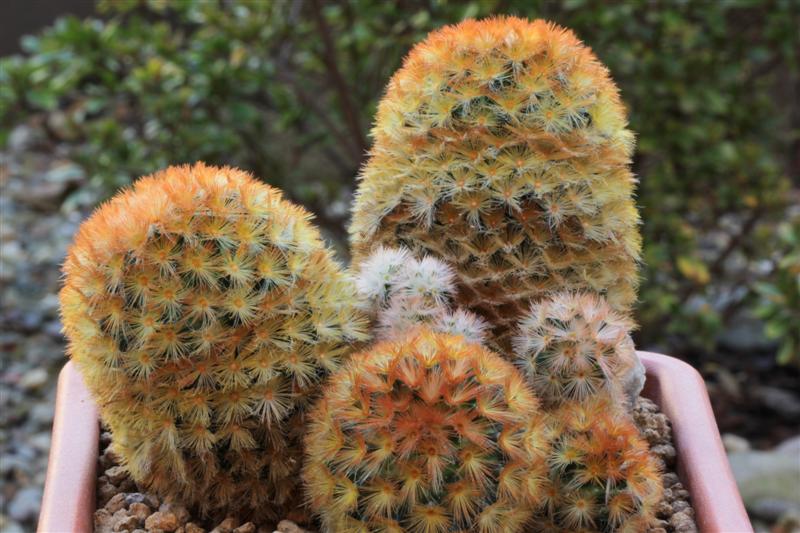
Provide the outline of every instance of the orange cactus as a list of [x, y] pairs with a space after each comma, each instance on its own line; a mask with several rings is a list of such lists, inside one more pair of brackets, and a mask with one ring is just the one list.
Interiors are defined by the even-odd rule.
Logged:
[[550, 451], [548, 429], [537, 409], [537, 401], [513, 366], [488, 350], [457, 337], [421, 328], [402, 340], [382, 342], [352, 358], [346, 368], [332, 377], [331, 382], [311, 415], [310, 430], [306, 440], [307, 454], [303, 474], [310, 506], [320, 517], [324, 530], [332, 532], [383, 531], [440, 532], [450, 531], [513, 532], [525, 529], [548, 484], [546, 458]]
[[589, 531], [634, 533], [648, 530], [654, 521], [656, 505], [661, 501], [663, 489], [660, 470], [645, 441], [640, 437], [638, 429], [628, 417], [615, 408], [614, 402], [607, 396], [599, 395], [588, 401], [565, 403], [551, 415], [554, 433], [553, 450], [549, 458], [552, 483], [545, 499], [545, 517], [542, 521], [543, 530], [564, 532]]
[[62, 317], [71, 355], [99, 404], [103, 420], [113, 432], [113, 445], [134, 480], [168, 498], [198, 507], [203, 512], [276, 517], [295, 502], [305, 407], [319, 392], [321, 376], [337, 369], [349, 352], [349, 342], [363, 337], [364, 317], [355, 309], [354, 286], [333, 260], [305, 210], [284, 200], [280, 192], [235, 169], [197, 165], [171, 168], [143, 179], [102, 206], [81, 227], [65, 261], [65, 284], [61, 294]]
[[459, 281], [459, 304], [485, 317], [494, 328], [493, 344], [508, 352], [515, 322], [528, 311], [529, 302], [560, 290], [584, 290], [605, 295], [614, 310], [627, 311], [636, 298], [638, 260], [641, 246], [633, 194], [635, 179], [628, 168], [634, 144], [633, 134], [626, 128], [626, 113], [606, 68], [571, 32], [548, 22], [502, 17], [479, 21], [470, 20], [436, 31], [411, 51], [402, 68], [394, 75], [379, 106], [370, 158], [361, 175], [350, 229], [353, 255], [357, 263], [380, 245], [405, 246], [416, 256], [433, 255], [454, 266]]

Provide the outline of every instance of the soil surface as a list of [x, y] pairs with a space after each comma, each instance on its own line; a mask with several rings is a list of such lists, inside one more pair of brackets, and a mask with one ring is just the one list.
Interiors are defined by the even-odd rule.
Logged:
[[[145, 531], [187, 533], [269, 533], [273, 531], [283, 533], [310, 533], [286, 519], [278, 524], [256, 524], [252, 522], [242, 523], [233, 516], [217, 523], [209, 523], [192, 515], [190, 511], [182, 506], [163, 502], [155, 495], [141, 492], [119, 464], [109, 445], [111, 441], [111, 433], [103, 432], [100, 439], [100, 454], [98, 462], [97, 507], [94, 517], [96, 533], [109, 533], [123, 531], [138, 533]], [[684, 489], [675, 472], [676, 451], [672, 443], [671, 425], [666, 416], [658, 411], [657, 406], [648, 399], [639, 398], [634, 410], [634, 419], [655, 456], [661, 461], [664, 474], [664, 497], [657, 510], [657, 521], [648, 533], [697, 533], [693, 510], [690, 503], [688, 491]]]

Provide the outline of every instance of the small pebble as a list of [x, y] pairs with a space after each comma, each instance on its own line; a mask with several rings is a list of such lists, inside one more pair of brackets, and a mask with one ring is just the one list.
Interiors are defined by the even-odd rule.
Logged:
[[231, 533], [238, 525], [238, 521], [233, 517], [227, 517], [214, 528], [211, 533]]
[[145, 503], [145, 495], [141, 493], [125, 493], [125, 501], [127, 505], [131, 505], [135, 503]]
[[721, 436], [722, 438], [723, 445], [727, 453], [750, 451], [751, 447], [750, 443], [744, 438], [734, 434], [726, 433]]
[[120, 485], [121, 482], [127, 478], [127, 472], [123, 467], [119, 466], [113, 466], [105, 471], [105, 474], [113, 485]]
[[108, 510], [104, 509], [97, 509], [94, 514], [94, 529], [95, 533], [106, 533], [112, 531], [112, 514]]
[[673, 514], [669, 521], [676, 533], [697, 533], [697, 528], [694, 520], [686, 511]]
[[103, 505], [111, 499], [118, 491], [118, 489], [107, 481], [103, 482], [98, 479], [97, 497], [99, 505]]
[[130, 514], [136, 517], [138, 521], [138, 525], [143, 525], [145, 521], [150, 514], [151, 510], [146, 504], [142, 503], [135, 502], [130, 505], [129, 510]]
[[21, 388], [26, 391], [33, 391], [39, 389], [48, 382], [48, 372], [43, 368], [35, 368], [23, 375], [23, 376], [19, 383]]
[[167, 532], [174, 532], [179, 526], [177, 517], [171, 512], [163, 512], [159, 511], [150, 515], [145, 522], [145, 528], [148, 530], [158, 529]]
[[307, 533], [305, 529], [300, 528], [297, 524], [288, 520], [283, 520], [278, 524], [276, 532], [279, 533]]
[[127, 514], [126, 509], [121, 509], [115, 513], [112, 519], [113, 521], [113, 531], [117, 532], [126, 531], [131, 531], [135, 529], [139, 526], [139, 522], [136, 517]]
[[41, 489], [33, 487], [29, 487], [18, 490], [8, 505], [7, 513], [14, 521], [23, 522], [28, 520], [35, 519], [38, 514], [42, 495]]
[[111, 513], [115, 513], [119, 510], [127, 507], [126, 500], [126, 495], [122, 493], [118, 493], [111, 497], [109, 501], [105, 504], [104, 508]]
[[190, 514], [186, 507], [177, 504], [169, 503], [164, 503], [159, 507], [159, 511], [166, 512], [172, 512], [177, 518], [178, 522], [182, 524], [187, 522], [190, 518]]

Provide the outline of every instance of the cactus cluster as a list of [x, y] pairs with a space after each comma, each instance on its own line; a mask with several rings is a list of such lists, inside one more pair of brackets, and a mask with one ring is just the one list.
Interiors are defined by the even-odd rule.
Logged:
[[524, 530], [544, 492], [548, 477], [546, 459], [549, 454], [549, 438], [544, 418], [539, 415], [537, 401], [516, 368], [497, 355], [458, 336], [437, 333], [423, 327], [402, 339], [381, 342], [352, 358], [346, 368], [335, 376], [311, 415], [307, 440], [307, 460], [303, 473], [311, 508], [320, 515], [324, 530], [334, 532], [449, 532], [453, 531], [512, 532]]
[[455, 276], [451, 268], [440, 260], [430, 257], [415, 259], [407, 249], [379, 247], [359, 266], [355, 281], [362, 307], [376, 324], [376, 338], [387, 339], [402, 337], [409, 331], [424, 324], [434, 331], [462, 336], [470, 342], [482, 343], [486, 338], [487, 324], [481, 318], [460, 308], [453, 309], [453, 301], [456, 295]]
[[589, 293], [557, 293], [551, 297], [532, 305], [529, 313], [520, 321], [517, 334], [514, 338], [514, 347], [519, 365], [532, 380], [541, 399], [547, 403], [556, 405], [569, 400], [582, 401], [599, 394], [607, 394], [621, 402], [623, 393], [629, 401], [640, 393], [644, 381], [643, 368], [636, 354], [630, 332], [634, 326], [633, 321], [611, 309], [602, 297]]
[[113, 445], [133, 479], [165, 496], [195, 506], [204, 512], [279, 513], [296, 498], [305, 410], [320, 388], [321, 378], [340, 367], [349, 342], [363, 337], [364, 319], [356, 308], [352, 284], [332, 258], [304, 210], [282, 199], [280, 192], [257, 181], [242, 171], [199, 165], [172, 168], [143, 179], [98, 209], [81, 227], [66, 260], [61, 305], [70, 354], [98, 402], [103, 420], [113, 432]]
[[626, 114], [613, 81], [592, 52], [569, 31], [546, 22], [504, 17], [480, 21], [468, 20], [433, 33], [411, 51], [402, 68], [393, 76], [378, 109], [370, 158], [361, 174], [350, 231], [354, 258], [359, 261], [379, 245], [406, 246], [417, 256], [434, 255], [454, 267], [459, 282], [459, 303], [485, 317], [493, 327], [492, 345], [508, 350], [516, 321], [527, 312], [529, 302], [557, 291], [587, 290], [605, 295], [614, 309], [626, 311], [635, 299], [640, 242], [637, 214], [632, 197], [635, 180], [628, 167], [633, 149], [633, 135], [626, 127]]
[[[644, 531], [661, 496], [660, 472], [626, 410], [643, 385], [643, 372], [630, 337], [629, 308], [635, 298], [640, 241], [629, 163], [634, 142], [615, 86], [598, 60], [572, 33], [549, 23], [508, 17], [462, 23], [434, 33], [413, 49], [379, 105], [374, 144], [358, 189], [351, 228], [355, 278], [340, 269], [305, 211], [242, 171], [202, 165], [175, 167], [143, 179], [99, 209], [81, 228], [67, 258], [61, 304], [70, 353], [95, 397], [124, 465], [139, 484], [205, 512], [275, 518], [299, 505], [304, 482], [306, 504], [327, 532], [389, 532]], [[353, 356], [354, 344], [367, 339], [370, 328], [377, 341]]]

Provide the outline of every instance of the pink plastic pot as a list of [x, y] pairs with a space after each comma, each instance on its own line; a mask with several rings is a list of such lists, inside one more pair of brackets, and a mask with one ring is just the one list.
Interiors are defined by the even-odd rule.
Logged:
[[[752, 533], [752, 529], [740, 497], [724, 451], [703, 380], [692, 367], [674, 358], [647, 352], [639, 352], [646, 367], [647, 380], [643, 395], [656, 403], [672, 422], [679, 476], [690, 493], [700, 531], [704, 533]], [[99, 433], [98, 413], [84, 386], [82, 379], [72, 363], [67, 363], [60, 375], [52, 443], [44, 495], [38, 528], [38, 532], [90, 532], [93, 526]]]
[[642, 395], [655, 402], [672, 423], [674, 444], [677, 452], [677, 468], [679, 477], [691, 495], [691, 503], [696, 513], [697, 524], [701, 533], [752, 533], [753, 530], [743, 504], [722, 443], [703, 379], [693, 367], [678, 359], [650, 352], [638, 352], [646, 368], [646, 382]]
[[59, 375], [52, 439], [45, 487], [37, 531], [46, 533], [67, 532], [91, 532], [93, 528], [93, 515], [95, 508], [95, 491], [99, 445], [99, 420], [97, 408], [85, 386], [82, 378], [72, 362], [68, 362]]

